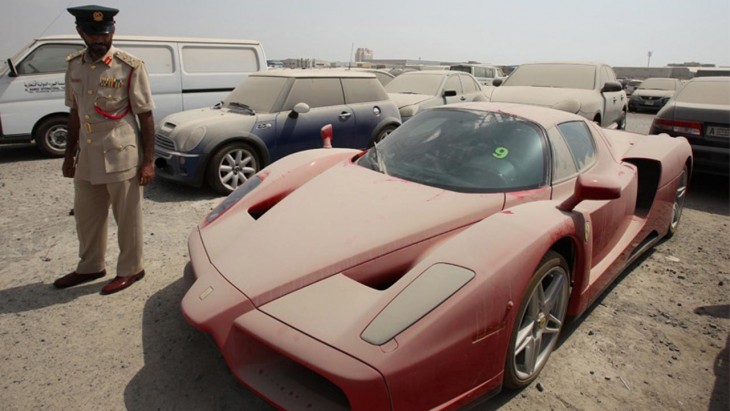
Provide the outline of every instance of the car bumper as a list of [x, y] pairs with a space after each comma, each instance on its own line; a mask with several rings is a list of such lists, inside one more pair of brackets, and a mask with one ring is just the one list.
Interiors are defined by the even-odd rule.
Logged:
[[391, 405], [385, 381], [378, 371], [359, 360], [303, 333], [258, 310], [248, 298], [225, 279], [210, 262], [197, 227], [191, 234], [188, 241], [191, 262], [188, 268], [195, 280], [182, 300], [182, 311], [187, 321], [197, 328], [212, 335], [231, 370], [239, 381], [268, 401], [282, 409], [301, 409], [306, 404], [307, 408], [342, 410], [390, 409]]
[[647, 100], [639, 98], [632, 98], [629, 102], [629, 108], [636, 110], [652, 110], [657, 111], [663, 107], [666, 104], [667, 100]]
[[200, 154], [190, 154], [167, 150], [155, 147], [155, 169], [156, 175], [163, 179], [193, 186], [202, 186], [204, 179], [204, 175], [207, 156]]

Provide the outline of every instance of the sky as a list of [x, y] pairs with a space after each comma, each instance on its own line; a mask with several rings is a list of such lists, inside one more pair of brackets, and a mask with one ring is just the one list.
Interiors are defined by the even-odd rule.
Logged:
[[[478, 0], [443, 1], [423, 0], [206, 0], [92, 0], [97, 4], [121, 9], [116, 18], [118, 35], [178, 36], [250, 39], [261, 41], [268, 59], [305, 58], [344, 62], [354, 58], [354, 48], [367, 48], [373, 51], [375, 59], [402, 59], [453, 62], [475, 61], [501, 65], [516, 65], [530, 61], [596, 61], [615, 66], [661, 67], [671, 63], [697, 62], [730, 67], [730, 0], [552, 0], [504, 0], [500, 1]], [[65, 11], [67, 7], [89, 4], [85, 2], [52, 0], [0, 0], [0, 57], [3, 62], [40, 35], [75, 34], [74, 17]]]

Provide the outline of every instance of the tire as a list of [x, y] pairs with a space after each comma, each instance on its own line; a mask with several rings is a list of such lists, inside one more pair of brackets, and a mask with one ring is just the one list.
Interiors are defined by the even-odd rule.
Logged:
[[685, 164], [677, 187], [675, 190], [675, 200], [672, 209], [672, 214], [667, 233], [665, 237], [667, 239], [671, 238], [676, 233], [684, 206], [689, 179], [689, 171], [687, 166]]
[[556, 345], [565, 320], [570, 292], [569, 270], [565, 259], [558, 253], [550, 251], [543, 258], [528, 286], [515, 320], [506, 359], [504, 377], [504, 386], [511, 389], [523, 388], [533, 382], [543, 368]]
[[52, 116], [40, 122], [33, 137], [39, 150], [47, 157], [61, 157], [64, 155], [66, 146], [68, 129], [68, 118], [65, 116]]
[[250, 145], [240, 142], [235, 142], [226, 145], [216, 151], [208, 165], [206, 178], [209, 186], [218, 193], [225, 195], [232, 193], [235, 189], [257, 173], [261, 169], [261, 164], [257, 153]]
[[379, 130], [371, 146], [376, 143], [378, 143], [388, 136], [392, 131], [394, 131], [397, 127], [393, 125], [388, 125]]

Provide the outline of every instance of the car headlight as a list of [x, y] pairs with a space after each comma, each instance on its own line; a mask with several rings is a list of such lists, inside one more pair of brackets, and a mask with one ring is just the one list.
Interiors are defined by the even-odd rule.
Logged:
[[368, 326], [361, 335], [362, 339], [372, 344], [379, 345], [384, 344], [409, 327], [440, 305], [470, 281], [476, 275], [473, 271], [459, 266], [443, 263], [438, 263], [433, 265], [421, 274], [389, 303], [375, 318]]
[[186, 139], [182, 143], [180, 147], [181, 151], [188, 152], [195, 148], [198, 145], [205, 135], [207, 130], [205, 126], [201, 126], [194, 129]]
[[259, 186], [268, 175], [268, 171], [262, 171], [246, 181], [235, 190], [210, 212], [203, 222], [203, 225], [208, 225], [218, 218], [249, 193]]

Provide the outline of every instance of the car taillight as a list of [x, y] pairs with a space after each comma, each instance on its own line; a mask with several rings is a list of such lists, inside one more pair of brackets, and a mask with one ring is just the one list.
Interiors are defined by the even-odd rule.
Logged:
[[655, 128], [665, 130], [669, 130], [673, 132], [695, 136], [702, 136], [702, 123], [693, 121], [673, 120], [667, 119], [655, 118], [653, 122], [652, 128]]

